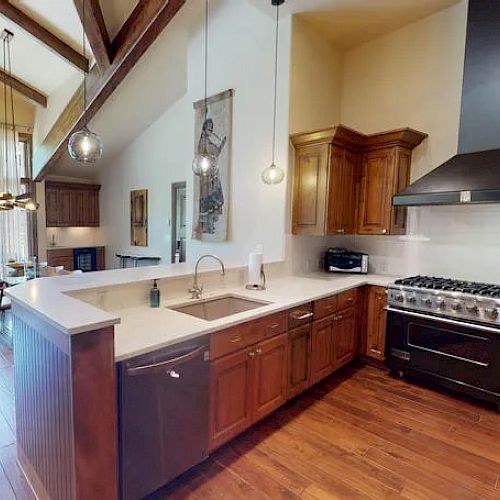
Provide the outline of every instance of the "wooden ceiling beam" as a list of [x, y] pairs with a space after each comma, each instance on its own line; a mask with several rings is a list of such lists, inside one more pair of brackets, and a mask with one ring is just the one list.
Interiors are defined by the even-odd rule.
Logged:
[[12, 75], [5, 73], [0, 69], [0, 89], [2, 88], [5, 77], [5, 82], [8, 87], [10, 86], [16, 91], [25, 97], [38, 104], [44, 107], [47, 107], [47, 96], [38, 90], [32, 87], [26, 83]]
[[105, 24], [101, 8], [98, 0], [74, 0], [74, 3], [85, 31], [95, 59], [101, 70], [106, 68], [111, 64], [110, 53], [111, 46], [109, 36]]
[[[87, 125], [148, 49], [185, 3], [187, 0], [150, 0], [140, 1], [112, 43], [111, 58], [111, 63], [104, 71], [95, 64], [88, 74], [86, 89], [88, 107], [76, 118], [75, 113], [79, 101], [75, 95], [45, 139], [35, 152], [33, 163], [33, 169], [36, 173], [36, 180], [42, 180], [49, 169], [62, 158], [67, 151], [67, 142], [72, 133]], [[68, 128], [67, 123], [72, 123]]]
[[9, 2], [8, 0], [0, 0], [0, 13], [13, 22], [21, 28], [35, 37], [53, 51], [65, 59], [79, 69], [87, 72], [89, 68], [89, 61], [81, 54], [41, 25], [29, 16]]

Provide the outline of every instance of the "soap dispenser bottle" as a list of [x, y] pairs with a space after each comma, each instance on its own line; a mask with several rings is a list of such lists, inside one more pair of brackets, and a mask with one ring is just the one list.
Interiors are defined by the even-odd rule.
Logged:
[[153, 308], [159, 308], [160, 306], [160, 291], [158, 288], [157, 284], [157, 280], [155, 278], [153, 286], [150, 291], [150, 307]]

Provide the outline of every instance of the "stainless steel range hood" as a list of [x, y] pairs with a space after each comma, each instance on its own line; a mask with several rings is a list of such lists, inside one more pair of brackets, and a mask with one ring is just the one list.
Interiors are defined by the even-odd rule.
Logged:
[[446, 162], [412, 184], [393, 198], [393, 204], [397, 206], [445, 205], [469, 203], [500, 203], [500, 5], [500, 0], [469, 0], [466, 47], [461, 110], [458, 154]]

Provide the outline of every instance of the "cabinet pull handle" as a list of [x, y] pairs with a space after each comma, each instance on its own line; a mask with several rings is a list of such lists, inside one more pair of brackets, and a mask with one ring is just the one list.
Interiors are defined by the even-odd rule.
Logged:
[[250, 357], [254, 357], [255, 356], [255, 352], [252, 351], [248, 353], [249, 358]]
[[256, 354], [260, 355], [262, 352], [263, 351], [259, 348], [257, 348], [255, 352]]
[[306, 312], [304, 313], [300, 311], [297, 312], [293, 313], [292, 312], [291, 317], [292, 319], [297, 321], [304, 320], [310, 318], [314, 316], [314, 313], [312, 312]]
[[355, 300], [351, 297], [347, 298], [345, 300], [346, 303], [354, 302], [352, 301]]
[[272, 330], [273, 330], [279, 327], [281, 325], [278, 323], [275, 323], [271, 324], [269, 328]]
[[336, 232], [340, 234], [341, 234], [345, 233], [345, 229], [337, 229]]
[[239, 334], [238, 336], [232, 337], [230, 340], [231, 343], [235, 343], [241, 341], [241, 337]]
[[383, 229], [382, 232], [382, 234], [387, 234], [387, 229]]

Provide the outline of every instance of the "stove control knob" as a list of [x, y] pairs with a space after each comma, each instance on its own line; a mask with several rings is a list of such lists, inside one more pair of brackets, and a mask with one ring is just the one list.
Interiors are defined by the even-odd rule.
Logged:
[[459, 303], [454, 303], [453, 305], [452, 303], [451, 309], [456, 312], [458, 312], [462, 310], [462, 305]]
[[441, 299], [436, 302], [436, 305], [440, 308], [438, 309], [445, 310], [446, 308], [446, 303], [445, 301]]
[[416, 303], [416, 297], [414, 296], [409, 296], [407, 300], [410, 303]]
[[466, 308], [467, 312], [474, 314], [478, 314], [479, 313], [479, 309], [477, 305], [473, 304], [475, 305], [467, 305]]
[[402, 294], [399, 294], [394, 297], [397, 302], [402, 302], [400, 303], [404, 302], [404, 298]]
[[493, 319], [495, 319], [498, 317], [499, 313], [498, 309], [496, 308], [485, 308], [484, 313]]
[[424, 305], [428, 307], [432, 307], [433, 301], [432, 303], [432, 299], [428, 298], [423, 301]]

